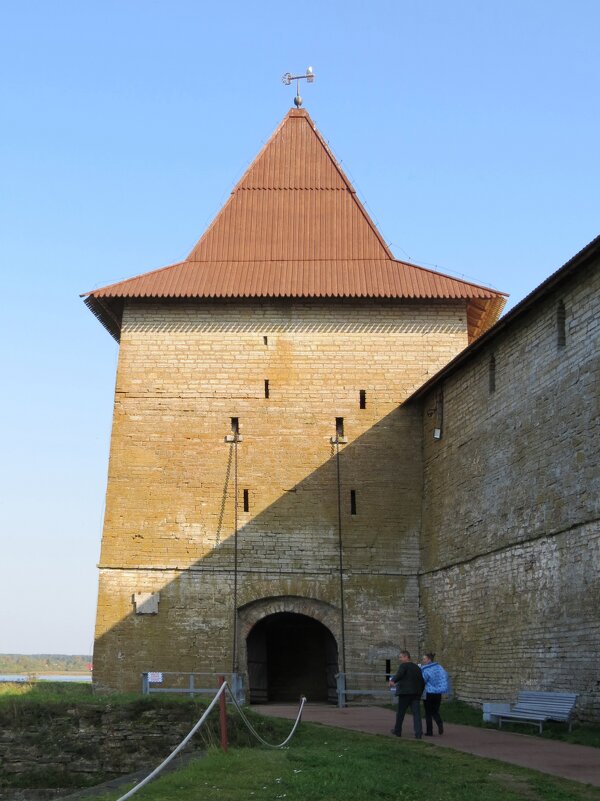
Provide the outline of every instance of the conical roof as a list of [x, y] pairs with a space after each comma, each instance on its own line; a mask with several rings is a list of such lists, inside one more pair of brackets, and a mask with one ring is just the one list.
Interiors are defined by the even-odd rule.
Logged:
[[362, 298], [461, 299], [467, 302], [470, 339], [474, 338], [495, 322], [505, 302], [504, 294], [395, 259], [359, 200], [353, 188], [305, 109], [292, 109], [287, 115], [238, 183], [223, 207], [185, 261], [86, 293], [86, 303], [118, 340], [123, 301], [132, 298]]
[[290, 111], [232, 192], [229, 200], [192, 251], [187, 261], [200, 262], [342, 261], [392, 258], [391, 254], [357, 198], [355, 190], [343, 173], [305, 110]]

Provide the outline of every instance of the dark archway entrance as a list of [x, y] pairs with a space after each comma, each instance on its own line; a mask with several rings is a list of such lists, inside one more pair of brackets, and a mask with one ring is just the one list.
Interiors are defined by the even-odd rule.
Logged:
[[280, 702], [296, 702], [302, 694], [312, 701], [336, 701], [337, 645], [335, 639], [329, 629], [315, 619], [302, 614], [283, 612], [269, 615], [257, 623], [250, 632], [247, 638], [248, 672], [251, 703]]

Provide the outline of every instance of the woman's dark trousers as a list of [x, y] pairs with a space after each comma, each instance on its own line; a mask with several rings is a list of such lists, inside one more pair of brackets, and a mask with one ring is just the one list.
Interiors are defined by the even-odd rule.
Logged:
[[443, 734], [443, 722], [439, 712], [441, 701], [441, 694], [427, 693], [424, 699], [425, 714], [426, 722], [426, 735], [433, 735], [433, 720], [435, 720], [440, 734]]
[[397, 736], [401, 736], [403, 720], [407, 709], [410, 706], [412, 710], [414, 730], [415, 737], [419, 740], [422, 736], [422, 728], [420, 708], [420, 695], [416, 694], [397, 695], [398, 705], [396, 723], [393, 733]]

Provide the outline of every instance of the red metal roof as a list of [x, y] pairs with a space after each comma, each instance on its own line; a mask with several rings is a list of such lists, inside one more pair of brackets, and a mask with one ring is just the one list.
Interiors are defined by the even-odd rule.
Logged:
[[215, 298], [256, 297], [403, 298], [476, 299], [489, 300], [499, 297], [498, 292], [392, 259], [346, 259], [322, 260], [279, 259], [255, 261], [234, 260], [193, 262], [188, 260], [88, 293], [97, 298]]
[[495, 322], [504, 304], [504, 294], [395, 259], [306, 111], [294, 108], [287, 115], [237, 185], [228, 200], [185, 261], [86, 293], [86, 302], [110, 331], [118, 336], [120, 309], [110, 303], [120, 298], [376, 298], [461, 299], [467, 302], [471, 337], [476, 336]]

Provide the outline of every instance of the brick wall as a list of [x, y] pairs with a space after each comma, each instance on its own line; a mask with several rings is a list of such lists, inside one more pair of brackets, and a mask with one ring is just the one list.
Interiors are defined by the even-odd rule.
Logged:
[[[596, 662], [600, 648], [599, 591], [600, 539], [599, 514], [600, 482], [598, 451], [600, 424], [599, 386], [600, 318], [598, 314], [599, 269], [597, 261], [582, 268], [492, 340], [424, 399], [424, 490], [420, 576], [422, 648], [433, 649], [452, 672], [459, 697], [475, 701], [513, 698], [519, 688], [575, 690], [580, 693], [581, 717], [596, 718], [600, 715], [600, 672]], [[557, 344], [557, 307], [562, 300], [565, 310], [565, 345]], [[441, 390], [443, 394], [443, 438], [434, 440], [433, 429], [440, 421]], [[495, 357], [495, 391], [490, 391], [490, 358]]]
[[[398, 408], [402, 401], [466, 345], [466, 311], [463, 303], [388, 303], [214, 302], [207, 304], [135, 303], [125, 308], [117, 380], [101, 564], [95, 654], [95, 682], [100, 686], [135, 690], [141, 670], [230, 670], [232, 649], [234, 489], [237, 459], [239, 543], [237, 608], [268, 598], [312, 598], [316, 608], [339, 610], [338, 492], [336, 451], [331, 442], [337, 417], [343, 417], [347, 444], [339, 446], [343, 544], [347, 670], [383, 669], [384, 659], [396, 656], [399, 643], [416, 649], [417, 640], [420, 503], [422, 486], [420, 414], [418, 408]], [[157, 615], [135, 615], [132, 600], [135, 593], [161, 593]], [[237, 416], [243, 441], [236, 446], [224, 442]], [[357, 515], [350, 514], [350, 489], [356, 490]], [[366, 390], [366, 409], [359, 408], [359, 390]], [[249, 512], [243, 512], [243, 489], [248, 490]], [[265, 398], [265, 380], [269, 380], [269, 398]]]

